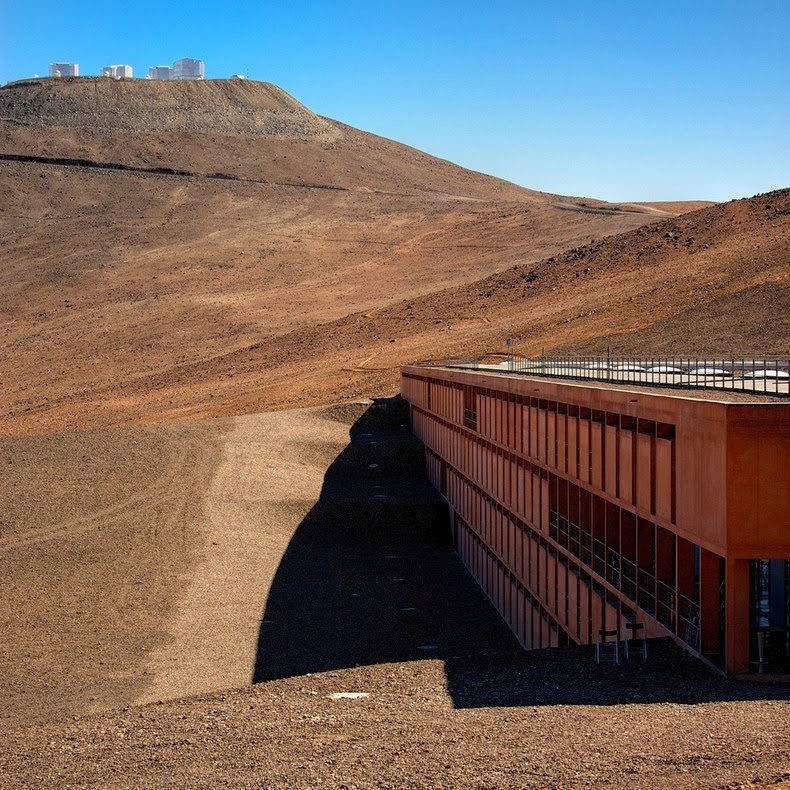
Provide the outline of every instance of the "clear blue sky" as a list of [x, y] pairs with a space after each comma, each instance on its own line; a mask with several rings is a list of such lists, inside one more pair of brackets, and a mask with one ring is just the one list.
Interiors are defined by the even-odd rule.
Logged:
[[314, 111], [528, 187], [563, 194], [615, 200], [733, 199], [790, 185], [789, 101], [790, 0], [666, 0], [660, 3], [505, 0], [439, 2], [403, 0], [269, 2], [174, 2], [40, 3], [0, 0], [0, 83], [47, 72], [50, 61], [78, 61], [81, 74], [97, 74], [102, 65], [131, 64], [137, 77], [146, 75], [148, 67], [191, 56], [205, 61], [207, 79], [239, 73], [277, 84]]

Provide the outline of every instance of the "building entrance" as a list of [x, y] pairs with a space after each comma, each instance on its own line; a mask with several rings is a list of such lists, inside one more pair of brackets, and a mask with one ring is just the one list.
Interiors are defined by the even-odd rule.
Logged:
[[790, 674], [790, 559], [771, 559], [769, 560], [751, 560], [750, 565], [750, 662], [752, 670], [760, 673], [781, 674]]

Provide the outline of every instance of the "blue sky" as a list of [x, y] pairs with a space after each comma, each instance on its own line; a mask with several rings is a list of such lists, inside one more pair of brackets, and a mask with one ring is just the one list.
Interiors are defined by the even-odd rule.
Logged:
[[239, 73], [277, 84], [314, 111], [528, 187], [556, 193], [616, 200], [733, 199], [790, 185], [790, 67], [790, 1], [670, 0], [661, 3], [501, 1], [302, 2], [289, 6], [282, 2], [148, 2], [32, 5], [0, 0], [0, 83], [46, 72], [51, 61], [78, 61], [81, 74], [96, 74], [104, 64], [127, 63], [142, 77], [149, 67], [189, 56], [205, 60], [207, 79]]

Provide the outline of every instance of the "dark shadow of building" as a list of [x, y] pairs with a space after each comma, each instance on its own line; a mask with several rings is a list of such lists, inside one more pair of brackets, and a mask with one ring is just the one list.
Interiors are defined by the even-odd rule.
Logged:
[[327, 470], [320, 498], [297, 529], [278, 567], [261, 620], [253, 683], [363, 665], [431, 659], [444, 659], [448, 691], [456, 707], [507, 706], [559, 704], [613, 704], [668, 701], [683, 702], [764, 697], [787, 698], [788, 688], [770, 688], [729, 681], [712, 673], [667, 640], [651, 642], [649, 658], [615, 666], [595, 665], [591, 647], [562, 648], [525, 652], [453, 548], [447, 502], [427, 481], [423, 444], [408, 431], [408, 406], [399, 398], [377, 400], [350, 428], [350, 442]]

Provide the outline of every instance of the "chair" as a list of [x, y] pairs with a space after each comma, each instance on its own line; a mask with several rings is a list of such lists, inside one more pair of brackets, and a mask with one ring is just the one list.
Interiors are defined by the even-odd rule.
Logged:
[[607, 660], [612, 661], [616, 664], [619, 664], [619, 636], [617, 630], [606, 630], [602, 629], [598, 631], [598, 638], [595, 647], [595, 659], [597, 664], [600, 664], [601, 660]]
[[643, 623], [630, 622], [626, 622], [625, 627], [627, 634], [623, 641], [624, 652], [625, 660], [629, 659], [629, 644], [641, 639], [641, 650], [643, 659], [647, 659], [647, 640]]

